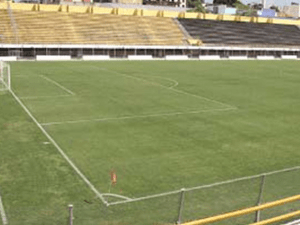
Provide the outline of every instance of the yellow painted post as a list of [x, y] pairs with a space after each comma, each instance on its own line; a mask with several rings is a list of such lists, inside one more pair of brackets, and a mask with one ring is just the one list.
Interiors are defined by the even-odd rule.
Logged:
[[217, 20], [222, 21], [224, 18], [224, 16], [220, 14], [220, 15], [217, 16]]
[[185, 13], [184, 12], [180, 12], [178, 15], [178, 18], [185, 18]]
[[161, 17], [161, 11], [158, 10], [156, 14], [157, 17]]
[[255, 23], [257, 22], [257, 17], [251, 17], [250, 22]]
[[241, 16], [235, 16], [234, 21], [241, 22]]
[[157, 17], [164, 17], [164, 11], [163, 10], [159, 10], [157, 13]]
[[297, 196], [294, 196], [279, 200], [261, 205], [244, 209], [231, 212], [215, 216], [207, 218], [189, 222], [182, 224], [185, 225], [200, 225], [204, 224], [211, 223], [223, 220], [230, 218], [239, 216], [255, 212], [256, 211], [265, 209], [270, 208], [281, 205], [291, 202], [295, 201], [300, 200], [300, 195], [295, 195]]
[[119, 13], [119, 8], [113, 8], [112, 12], [111, 13], [111, 14], [118, 15]]

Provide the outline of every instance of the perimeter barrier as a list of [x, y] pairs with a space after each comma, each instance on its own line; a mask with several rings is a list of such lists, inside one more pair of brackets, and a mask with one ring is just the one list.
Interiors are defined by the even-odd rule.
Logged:
[[[108, 207], [100, 203], [97, 198], [87, 199], [78, 202], [71, 202], [74, 206], [74, 224], [92, 224], [91, 221], [100, 224], [144, 224], [148, 225], [159, 224], [183, 224], [190, 221], [199, 220], [243, 209], [248, 210], [247, 214], [241, 215], [237, 217], [230, 217], [223, 221], [217, 221], [212, 224], [232, 225], [243, 224], [267, 224], [263, 221], [269, 222], [273, 220], [274, 224], [283, 224], [275, 221], [277, 217], [287, 222], [292, 214], [295, 216], [299, 215], [297, 209], [300, 210], [300, 201], [294, 201], [283, 205], [279, 204], [274, 208], [262, 207], [267, 203], [277, 201], [292, 196], [299, 195], [300, 167], [296, 167], [242, 178], [197, 187], [180, 189], [175, 191], [142, 197], [123, 199], [117, 196], [111, 195], [104, 196], [109, 203]], [[257, 211], [249, 211], [250, 207], [256, 207]], [[117, 184], [114, 191], [112, 188], [112, 192], [118, 192]]]
[[[35, 224], [41, 221], [48, 221], [49, 224], [76, 225], [82, 224], [89, 225], [95, 224], [102, 225], [133, 225], [137, 224], [150, 225], [154, 225], [182, 224], [197, 220], [202, 220], [206, 221], [211, 220], [217, 215], [221, 215], [219, 218], [227, 214], [232, 215], [235, 211], [240, 210], [248, 212], [247, 214], [240, 213], [238, 217], [231, 217], [221, 221], [215, 221], [213, 225], [237, 225], [244, 224], [259, 225], [270, 224], [279, 225], [296, 219], [300, 219], [299, 213], [300, 205], [299, 197], [300, 171], [300, 166], [292, 168], [258, 175], [190, 188], [181, 189], [170, 192], [140, 197], [136, 193], [135, 198], [130, 196], [124, 197], [120, 188], [117, 184], [111, 188], [110, 193], [102, 194], [106, 201], [109, 202], [109, 207], [102, 203], [96, 195], [87, 188], [83, 189], [75, 185], [73, 189], [67, 198], [62, 195], [56, 199], [51, 199], [51, 203], [38, 206], [19, 205], [13, 208], [7, 208], [7, 219], [13, 224], [20, 222]], [[281, 200], [287, 198], [295, 200], [285, 204], [278, 204]], [[276, 207], [269, 208], [263, 206], [273, 204], [277, 201]], [[251, 210], [251, 207], [257, 209], [257, 211]], [[296, 200], [290, 196], [297, 196]], [[33, 188], [32, 192], [37, 191]], [[101, 189], [102, 192], [106, 190]]]

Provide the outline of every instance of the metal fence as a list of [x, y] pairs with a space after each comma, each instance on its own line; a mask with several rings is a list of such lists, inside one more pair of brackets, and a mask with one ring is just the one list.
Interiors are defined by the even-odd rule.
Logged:
[[[96, 198], [90, 201], [74, 202], [74, 221], [68, 219], [76, 224], [144, 224], [178, 224], [189, 221], [212, 216], [240, 209], [254, 206], [299, 194], [300, 190], [299, 186], [300, 182], [300, 167], [294, 167], [292, 168], [236, 179], [197, 187], [180, 189], [170, 192], [137, 198], [129, 199], [121, 199], [116, 196], [106, 196], [105, 198], [110, 203], [108, 207], [98, 201]], [[298, 201], [273, 208], [215, 223], [213, 224], [228, 224], [232, 225], [243, 224], [248, 224], [267, 219], [293, 211], [300, 208], [300, 202]]]
[[[47, 221], [47, 224], [76, 225], [92, 225], [96, 224], [101, 225], [127, 225], [141, 224], [145, 225], [178, 224], [194, 220], [208, 217], [258, 205], [296, 195], [300, 193], [300, 166], [292, 168], [222, 182], [190, 188], [181, 189], [170, 192], [147, 196], [128, 199], [121, 198], [116, 195], [104, 195], [105, 200], [109, 203], [109, 207], [102, 203], [99, 198], [87, 189], [78, 188], [74, 187], [74, 190], [70, 196], [69, 203], [73, 205], [72, 207], [67, 204], [62, 205], [60, 201], [53, 200], [52, 205], [46, 204], [42, 207], [19, 205], [13, 208], [7, 208], [7, 217], [11, 224], [20, 224], [12, 222], [19, 221], [27, 221], [30, 217], [30, 224], [37, 224], [37, 221]], [[300, 209], [300, 201], [294, 202], [242, 216], [225, 220], [214, 224], [231, 225], [250, 224], [257, 221], [264, 220], [295, 211]], [[74, 193], [77, 193], [74, 201]]]

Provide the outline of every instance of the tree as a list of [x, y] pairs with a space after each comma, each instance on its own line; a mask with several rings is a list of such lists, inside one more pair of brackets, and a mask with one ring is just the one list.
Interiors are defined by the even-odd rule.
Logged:
[[275, 12], [280, 12], [280, 11], [278, 7], [273, 5], [273, 6], [270, 7], [270, 9], [277, 11]]
[[204, 3], [204, 0], [188, 0], [188, 5], [195, 8], [192, 10], [190, 11], [195, 12], [206, 13], [206, 10], [202, 4]]
[[260, 10], [263, 9], [263, 5], [261, 4], [255, 4], [251, 7], [256, 10]]
[[235, 6], [233, 5], [239, 1], [237, 0], [214, 0], [213, 3], [214, 4], [224, 4], [228, 6]]
[[238, 10], [249, 10], [250, 8], [250, 6], [249, 5], [245, 5], [238, 0], [237, 1], [237, 2], [232, 5]]

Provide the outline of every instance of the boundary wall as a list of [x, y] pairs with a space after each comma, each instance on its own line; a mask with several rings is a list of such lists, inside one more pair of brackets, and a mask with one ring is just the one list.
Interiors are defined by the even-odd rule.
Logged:
[[115, 59], [119, 60], [123, 59], [128, 60], [193, 60], [248, 60], [252, 59], [265, 60], [284, 59], [295, 60], [300, 59], [300, 46], [276, 48], [266, 47], [248, 47], [202, 46], [132, 46], [102, 45], [29, 45], [7, 44], [0, 44], [0, 59], [9, 61], [22, 60], [56, 60], [106, 60]]
[[40, 60], [41, 59], [50, 60], [54, 59], [63, 60], [77, 59], [90, 60], [126, 59], [135, 60], [167, 59], [172, 60], [200, 59], [201, 60], [218, 60], [223, 59], [236, 60], [259, 59], [263, 60], [282, 59], [296, 59], [300, 58], [300, 47], [288, 48], [276, 48], [234, 47], [226, 47], [192, 46], [127, 46], [93, 45], [32, 45], [0, 44], [0, 57], [11, 60], [24, 59]]
[[232, 15], [227, 15], [202, 13], [186, 12], [181, 12], [162, 10], [130, 9], [132, 8], [108, 8], [92, 6], [82, 6], [60, 5], [34, 4], [20, 3], [8, 3], [0, 3], [0, 8], [7, 8], [7, 4], [9, 4], [12, 10], [38, 11], [45, 12], [51, 12], [74, 13], [104, 14], [124, 15], [131, 16], [147, 16], [154, 17], [177, 18], [202, 19], [210, 20], [229, 21], [243, 22], [262, 23], [278, 24], [289, 25], [300, 25], [300, 20], [283, 19], [275, 18], [253, 17], [240, 16]]

